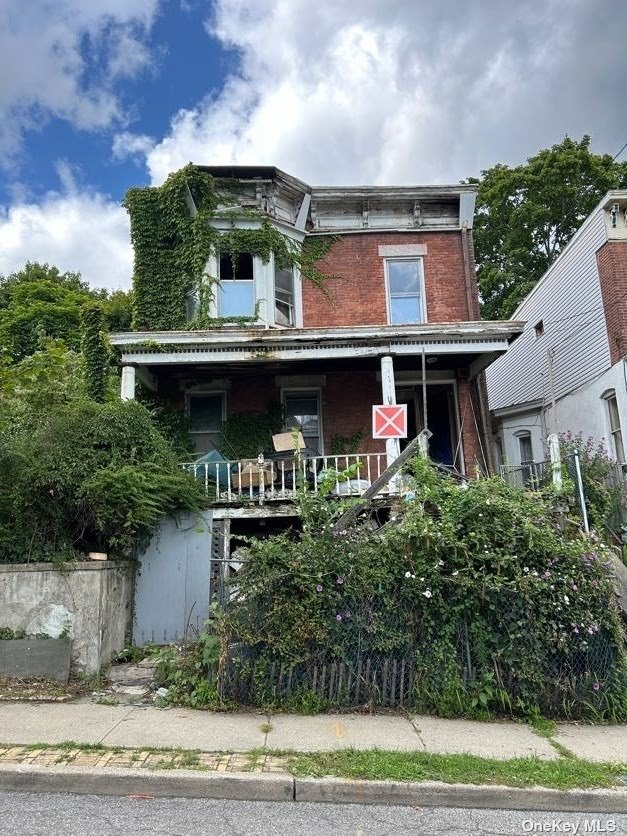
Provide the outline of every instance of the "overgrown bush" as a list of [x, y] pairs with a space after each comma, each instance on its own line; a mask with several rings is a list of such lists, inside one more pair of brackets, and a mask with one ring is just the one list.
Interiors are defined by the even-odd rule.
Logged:
[[574, 453], [578, 453], [590, 526], [601, 532], [605, 531], [614, 535], [620, 535], [623, 515], [623, 509], [627, 507], [627, 490], [621, 473], [616, 479], [617, 464], [610, 456], [604, 444], [596, 442], [593, 437], [584, 437], [582, 433], [575, 434], [568, 432], [559, 436], [562, 456], [568, 460]]
[[99, 403], [78, 396], [52, 404], [38, 412], [20, 412], [15, 419], [0, 429], [0, 562], [68, 559], [92, 550], [109, 552], [113, 557], [133, 556], [137, 543], [148, 537], [162, 516], [180, 510], [193, 510], [202, 507], [205, 500], [202, 489], [194, 480], [181, 470], [169, 445], [153, 424], [148, 410], [134, 401]]
[[[627, 661], [613, 586], [609, 550], [603, 544], [557, 525], [551, 497], [512, 488], [499, 479], [473, 480], [465, 487], [439, 475], [426, 461], [416, 461], [416, 497], [400, 501], [389, 522], [376, 533], [366, 524], [334, 537], [332, 523], [338, 507], [319, 496], [301, 495], [302, 531], [250, 542], [246, 566], [237, 574], [237, 594], [220, 620], [222, 693], [233, 679], [251, 677], [249, 693], [256, 703], [286, 703], [276, 690], [277, 672], [292, 670], [294, 685], [311, 695], [311, 669], [336, 662], [353, 671], [368, 659], [381, 666], [407, 663], [412, 677], [412, 707], [445, 715], [480, 715], [495, 713], [612, 719], [627, 718]], [[350, 699], [338, 686], [334, 702]]]

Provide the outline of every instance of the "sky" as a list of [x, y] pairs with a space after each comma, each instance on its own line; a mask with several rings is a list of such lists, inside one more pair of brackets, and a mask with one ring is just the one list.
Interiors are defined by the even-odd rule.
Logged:
[[455, 183], [497, 163], [515, 164], [568, 136], [591, 135], [593, 151], [615, 155], [627, 141], [627, 4], [575, 0], [446, 0], [123, 0], [0, 0], [0, 276], [18, 270], [28, 261], [46, 261], [64, 270], [78, 270], [93, 287], [130, 288], [133, 271], [127, 214], [121, 205], [127, 187], [159, 183], [185, 163], [275, 165], [313, 185]]

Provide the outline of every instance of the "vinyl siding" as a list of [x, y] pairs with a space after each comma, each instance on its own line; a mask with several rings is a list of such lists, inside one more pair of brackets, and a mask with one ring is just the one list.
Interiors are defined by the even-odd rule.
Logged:
[[[595, 252], [607, 239], [603, 211], [599, 209], [585, 222], [567, 247], [511, 318], [527, 322], [524, 332], [503, 356], [487, 369], [487, 380], [490, 410], [542, 399], [546, 405], [551, 399], [547, 360], [547, 349], [554, 349], [554, 377], [556, 398], [560, 398], [598, 376], [611, 366], [610, 353]], [[542, 319], [545, 333], [536, 339], [535, 326]]]

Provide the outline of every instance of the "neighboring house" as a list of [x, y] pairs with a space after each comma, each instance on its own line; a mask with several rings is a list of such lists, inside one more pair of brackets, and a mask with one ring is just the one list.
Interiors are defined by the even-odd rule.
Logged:
[[609, 192], [585, 221], [553, 264], [516, 310], [513, 319], [526, 321], [525, 331], [507, 354], [496, 361], [486, 372], [490, 408], [493, 422], [496, 463], [517, 466], [540, 462], [547, 459], [547, 436], [554, 431], [580, 433], [603, 445], [616, 461], [625, 463], [627, 419], [627, 213], [627, 190]]
[[[171, 406], [187, 412], [200, 462], [186, 467], [204, 481], [213, 499], [200, 527], [192, 520], [167, 521], [142, 557], [136, 594], [135, 641], [167, 641], [181, 635], [192, 621], [200, 629], [219, 578], [238, 570], [237, 536], [294, 523], [295, 458], [264, 449], [262, 462], [218, 461], [222, 421], [240, 413], [267, 413], [270, 402], [282, 405], [285, 430], [300, 427], [307, 447], [304, 475], [315, 489], [323, 473], [353, 467], [354, 480], [336, 484], [337, 493], [361, 494], [400, 452], [399, 440], [382, 441], [372, 438], [372, 405], [399, 402], [408, 405], [410, 439], [422, 430], [426, 411], [430, 439], [429, 454], [440, 463], [468, 474], [489, 468], [490, 437], [483, 370], [522, 332], [522, 323], [480, 321], [472, 239], [475, 188], [466, 184], [450, 186], [313, 188], [273, 167], [201, 167], [223, 182], [226, 177], [237, 204], [215, 211], [209, 223], [223, 235], [234, 229], [259, 229], [268, 222], [297, 247], [318, 236], [334, 236], [332, 245], [318, 265], [326, 277], [321, 288], [294, 269], [278, 269], [272, 252], [266, 260], [253, 253], [239, 255], [234, 275], [230, 254], [219, 252], [219, 239], [207, 262], [206, 273], [218, 280], [217, 291], [206, 301], [210, 317], [250, 317], [251, 325], [227, 324], [206, 330], [157, 330], [110, 335], [122, 364], [122, 398], [132, 399], [138, 378]], [[188, 316], [197, 316], [202, 297], [187, 289]], [[190, 191], [187, 200], [192, 217], [197, 210]]]

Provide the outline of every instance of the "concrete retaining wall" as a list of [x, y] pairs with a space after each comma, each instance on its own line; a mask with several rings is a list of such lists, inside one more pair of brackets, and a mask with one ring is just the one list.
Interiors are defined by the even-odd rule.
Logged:
[[44, 633], [55, 639], [64, 634], [73, 640], [73, 660], [78, 670], [92, 674], [113, 658], [124, 646], [130, 631], [132, 612], [133, 569], [132, 564], [110, 561], [73, 564], [0, 564], [0, 626], [23, 631], [33, 635]]

